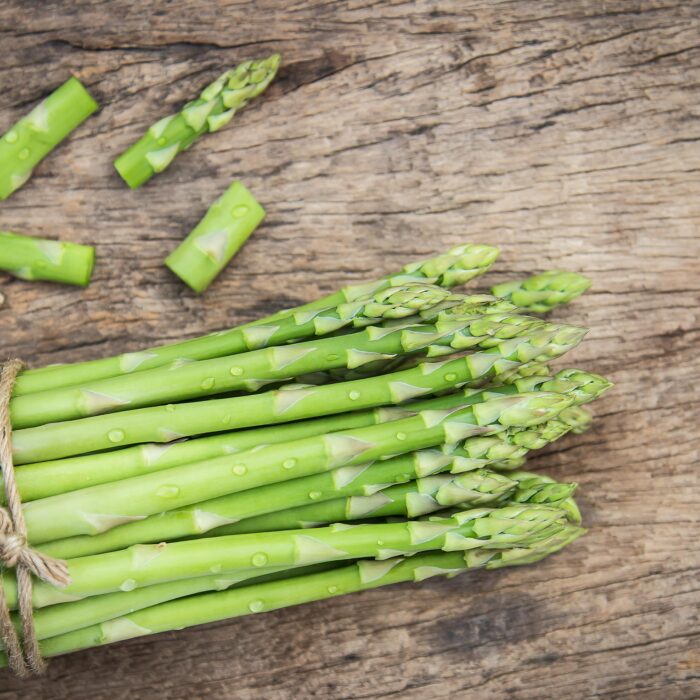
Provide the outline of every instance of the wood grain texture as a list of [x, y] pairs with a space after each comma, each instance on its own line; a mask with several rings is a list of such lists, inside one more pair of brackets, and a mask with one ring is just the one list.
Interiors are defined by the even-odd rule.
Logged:
[[[30, 183], [0, 206], [1, 228], [97, 244], [99, 260], [92, 286], [84, 291], [0, 278], [6, 301], [0, 312], [0, 352], [38, 364], [101, 356], [213, 330], [399, 267], [403, 263], [469, 240], [501, 245], [504, 254], [488, 284], [555, 266], [583, 271], [594, 279], [592, 292], [556, 316], [593, 329], [569, 362], [609, 375], [618, 386], [597, 408], [597, 426], [584, 436], [568, 438], [536, 459], [553, 476], [577, 480], [589, 535], [564, 553], [535, 567], [389, 589], [123, 644], [53, 660], [47, 678], [24, 683], [0, 672], [0, 700], [124, 700], [131, 698], [264, 700], [362, 698], [523, 700], [596, 698], [685, 700], [700, 697], [699, 397], [700, 285], [700, 2], [418, 0], [414, 2], [200, 1], [33, 2], [6, 0], [0, 4], [0, 126], [8, 125], [72, 71], [87, 83], [104, 108], [40, 166]], [[266, 97], [241, 113], [227, 129], [207, 137], [141, 191], [127, 191], [110, 165], [113, 157], [225, 67], [273, 49], [282, 52], [285, 66]], [[161, 263], [234, 177], [241, 177], [268, 209], [268, 220], [204, 297], [194, 297]]]

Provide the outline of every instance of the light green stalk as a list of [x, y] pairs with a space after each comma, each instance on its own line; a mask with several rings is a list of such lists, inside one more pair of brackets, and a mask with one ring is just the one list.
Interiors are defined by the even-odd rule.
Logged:
[[498, 256], [498, 249], [483, 245], [465, 244], [437, 257], [408, 265], [398, 272], [381, 278], [371, 283], [350, 286], [307, 305], [276, 314], [250, 324], [182, 342], [155, 347], [134, 353], [67, 365], [56, 365], [24, 371], [18, 378], [14, 388], [14, 396], [81, 384], [163, 366], [230, 355], [250, 350], [243, 329], [259, 326], [279, 325], [282, 319], [293, 316], [313, 322], [312, 310], [323, 316], [328, 309], [354, 303], [388, 288], [413, 283], [433, 283], [447, 288], [464, 283], [488, 270]]
[[198, 98], [188, 104], [177, 114], [164, 118], [152, 125], [143, 137], [115, 160], [115, 168], [132, 190], [143, 184], [156, 174], [165, 170], [177, 155], [188, 148], [203, 134], [218, 131], [232, 119], [235, 113], [245, 107], [248, 102], [262, 93], [274, 78], [281, 61], [279, 54], [274, 54], [264, 59], [244, 62], [223, 74], [203, 90]]
[[545, 360], [562, 354], [579, 342], [585, 334], [584, 330], [568, 326], [548, 325], [533, 334], [500, 342], [492, 348], [450, 361], [423, 364], [409, 370], [356, 381], [297, 390], [281, 390], [231, 398], [185, 403], [126, 411], [116, 415], [99, 416], [13, 431], [13, 450], [16, 464], [42, 461], [145, 442], [169, 442], [187, 436], [285, 422], [391, 404], [398, 404], [436, 391], [450, 390], [473, 381], [480, 382], [532, 359]]
[[[121, 481], [85, 489], [24, 504], [24, 514], [30, 541], [37, 544], [81, 534], [95, 534], [144, 517], [244, 490], [341, 467], [361, 464], [394, 454], [460, 441], [470, 436], [494, 432], [516, 425], [525, 427], [547, 421], [573, 402], [572, 397], [551, 392], [532, 392], [509, 396], [501, 396], [459, 409], [419, 411], [415, 416], [377, 425], [302, 439], [293, 442], [265, 446], [242, 453], [178, 467]], [[202, 512], [200, 517], [210, 526], [226, 524], [226, 520], [219, 519], [212, 523], [210, 513]]]
[[[260, 523], [289, 522], [289, 518], [277, 520], [275, 511], [287, 511], [298, 506], [313, 505], [345, 496], [352, 497], [369, 496], [368, 500], [356, 499], [353, 503], [380, 504], [384, 501], [378, 492], [392, 485], [430, 476], [445, 471], [455, 474], [486, 468], [512, 470], [521, 467], [529, 449], [540, 448], [571, 430], [573, 421], [562, 419], [562, 414], [581, 410], [574, 406], [563, 410], [557, 417], [539, 425], [526, 429], [514, 427], [490, 436], [469, 437], [460, 444], [444, 445], [439, 449], [425, 449], [366, 464], [342, 468], [251, 489], [195, 504], [186, 508], [159, 513], [142, 520], [126, 523], [99, 534], [77, 536], [45, 543], [39, 547], [45, 554], [62, 559], [81, 557], [125, 548], [131, 545], [173, 540], [202, 534], [207, 531], [218, 534], [235, 534], [239, 532], [253, 532]], [[422, 402], [423, 410], [445, 410], [453, 407], [456, 395]], [[476, 402], [483, 395], [474, 393], [468, 401]], [[258, 529], [288, 529], [281, 527], [262, 527]], [[217, 527], [222, 521], [235, 524]], [[497, 396], [498, 392], [492, 391], [489, 396]]]
[[0, 231], [0, 270], [4, 270], [19, 278], [27, 280], [45, 280], [86, 287], [89, 282], [94, 264], [95, 252], [92, 246], [31, 237], [9, 232]]
[[[153, 545], [139, 545], [120, 551], [69, 560], [67, 565], [71, 583], [60, 590], [40, 580], [33, 587], [33, 605], [39, 607], [62, 601], [124, 590], [128, 591], [155, 584], [217, 573], [273, 567], [289, 567], [367, 557], [382, 559], [433, 549], [456, 551], [487, 547], [503, 548], [561, 528], [567, 514], [562, 510], [539, 505], [520, 504], [495, 509], [485, 508], [462, 511], [450, 517], [392, 523], [350, 525], [340, 524], [309, 530], [295, 530], [214, 537]], [[9, 607], [14, 608], [17, 602], [15, 581], [9, 579], [3, 583]]]
[[40, 103], [27, 115], [16, 123], [0, 140], [0, 200], [4, 200], [23, 185], [31, 177], [34, 167], [80, 124], [98, 109], [98, 105], [82, 84], [76, 78], [72, 77]]
[[[150, 443], [93, 454], [23, 465], [16, 475], [17, 484], [23, 503], [89, 487], [133, 477], [179, 465], [236, 453], [264, 444], [276, 444], [315, 435], [366, 426], [413, 415], [416, 411], [430, 408], [436, 410], [464, 405], [481, 400], [479, 390], [468, 389], [439, 397], [410, 402], [399, 407], [380, 408], [328, 416], [290, 423], [236, 431], [162, 445]], [[470, 454], [476, 467], [491, 465], [497, 460], [515, 457], [513, 450], [534, 449], [553, 441], [568, 431], [583, 432], [591, 421], [591, 415], [582, 408], [572, 407], [561, 413], [555, 424], [551, 422], [538, 427], [532, 437], [528, 438], [526, 433], [515, 438], [518, 446], [509, 448], [499, 436], [470, 440]], [[585, 382], [583, 395], [574, 398], [580, 402], [593, 400], [610, 385], [601, 377], [597, 377], [598, 385]], [[517, 386], [512, 383], [506, 386], [494, 386], [490, 388], [492, 394], [509, 395], [519, 392]], [[529, 390], [544, 388], [551, 377], [542, 377], [542, 385], [530, 384]], [[545, 432], [545, 439], [535, 446], [535, 433]], [[572, 394], [575, 381], [565, 392]], [[288, 391], [303, 388], [290, 385]], [[585, 373], [580, 373], [580, 381], [584, 382]], [[0, 502], [4, 501], [0, 484]], [[499, 464], [499, 469], [505, 468], [504, 464]]]
[[536, 334], [546, 342], [557, 327], [527, 316], [498, 313], [439, 318], [433, 323], [410, 323], [390, 329], [373, 326], [350, 333], [281, 346], [265, 347], [236, 355], [195, 362], [172, 368], [160, 368], [85, 384], [15, 397], [10, 401], [10, 413], [14, 429], [28, 428], [54, 422], [74, 420], [81, 417], [161, 405], [171, 401], [181, 401], [233, 391], [255, 391], [266, 384], [290, 379], [307, 373], [341, 367], [352, 369], [373, 361], [405, 354], [418, 354], [433, 357], [476, 348], [489, 349], [506, 340]]
[[[413, 518], [432, 513], [454, 506], [463, 509], [485, 505], [494, 506], [511, 501], [522, 504], [530, 502], [560, 507], [560, 503], [567, 501], [567, 510], [573, 502], [571, 498], [577, 484], [565, 484], [524, 472], [513, 472], [506, 476], [487, 469], [477, 469], [466, 473], [450, 474], [441, 473], [388, 487], [369, 495], [355, 495], [270, 513], [215, 529], [209, 534], [219, 536], [315, 527], [332, 523], [399, 516]], [[575, 522], [580, 522], [580, 518], [570, 517]]]
[[577, 273], [558, 270], [551, 270], [522, 280], [516, 280], [494, 286], [491, 291], [493, 295], [509, 300], [518, 307], [530, 312], [545, 313], [560, 305], [570, 302], [585, 292], [591, 286], [591, 280], [584, 276]]
[[265, 215], [264, 209], [245, 186], [239, 181], [235, 181], [209, 209], [203, 218], [187, 237], [165, 260], [165, 265], [196, 292], [201, 293], [206, 289], [229, 262], [262, 221]]
[[[554, 532], [532, 539], [529, 544], [500, 550], [479, 548], [460, 552], [428, 552], [382, 561], [365, 560], [327, 571], [218, 592], [200, 594], [163, 603], [118, 617], [105, 622], [47, 639], [41, 645], [42, 655], [51, 656], [150, 634], [286, 607], [400, 582], [419, 581], [438, 575], [453, 576], [467, 569], [476, 568], [496, 569], [501, 567], [533, 563], [561, 549], [584, 533], [584, 529], [564, 525]], [[70, 615], [70, 606], [65, 606], [65, 619]], [[0, 656], [0, 665], [7, 662]]]

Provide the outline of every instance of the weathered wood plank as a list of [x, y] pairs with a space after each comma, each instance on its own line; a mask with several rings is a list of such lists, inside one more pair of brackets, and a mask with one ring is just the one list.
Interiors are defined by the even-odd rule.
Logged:
[[[41, 697], [54, 699], [213, 698], [285, 700], [289, 698], [460, 698], [536, 700], [547, 697], [683, 700], [700, 696], [698, 461], [700, 298], [700, 43], [700, 4], [653, 1], [435, 2], [172, 2], [149, 9], [132, 0], [34, 4], [9, 0], [0, 5], [0, 129], [74, 70], [96, 92], [104, 109], [40, 166], [30, 184], [0, 206], [0, 227], [97, 244], [100, 259], [92, 286], [85, 292], [0, 278], [6, 304], [0, 311], [0, 355], [19, 355], [36, 364], [98, 356], [212, 330], [392, 269], [407, 261], [469, 239], [501, 245], [504, 257], [488, 283], [554, 266], [584, 271], [594, 279], [594, 290], [557, 317], [591, 326], [591, 334], [570, 361], [610, 375], [618, 387], [599, 407], [595, 430], [546, 450], [536, 464], [556, 476], [577, 480], [589, 535], [563, 554], [536, 567], [381, 591], [104, 648], [53, 661], [47, 678], [24, 684], [2, 673], [0, 700]], [[179, 158], [176, 165], [137, 193], [127, 191], [112, 169], [111, 158], [223, 67], [270, 50], [281, 50], [286, 65], [265, 98]], [[234, 177], [242, 177], [268, 208], [268, 220], [207, 294], [197, 299], [169, 274], [161, 262]]]

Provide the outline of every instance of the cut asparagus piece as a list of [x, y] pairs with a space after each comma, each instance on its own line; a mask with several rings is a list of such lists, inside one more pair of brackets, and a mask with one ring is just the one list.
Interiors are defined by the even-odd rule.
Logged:
[[204, 291], [229, 262], [263, 220], [266, 212], [242, 182], [236, 181], [227, 190], [209, 209], [203, 218], [187, 237], [165, 260], [165, 265], [194, 291], [200, 293]]
[[80, 286], [88, 286], [93, 269], [95, 254], [94, 247], [67, 242], [36, 238], [9, 232], [0, 231], [0, 270], [4, 270], [19, 278], [26, 280], [45, 280]]
[[493, 295], [509, 300], [519, 308], [536, 313], [546, 313], [558, 306], [569, 302], [581, 295], [591, 286], [591, 280], [579, 273], [557, 270], [552, 270], [520, 280], [516, 280], [494, 286], [491, 291]]
[[[18, 121], [0, 140], [0, 200], [4, 200], [23, 185], [31, 177], [34, 167], [80, 124], [98, 109], [98, 104], [76, 77], [72, 77], [40, 103], [27, 115]], [[0, 249], [6, 244], [0, 241]]]
[[188, 148], [204, 133], [217, 131], [230, 121], [236, 112], [241, 110], [248, 102], [262, 93], [273, 79], [282, 60], [277, 53], [266, 58], [244, 62], [223, 74], [203, 90], [198, 98], [186, 104], [179, 113], [164, 118], [152, 125], [143, 137], [115, 160], [114, 166], [126, 183], [134, 190], [168, 167], [177, 155]]
[[531, 317], [506, 314], [488, 314], [451, 317], [443, 321], [440, 317], [432, 324], [420, 323], [389, 329], [371, 326], [353, 333], [315, 339], [290, 345], [258, 349], [236, 355], [195, 362], [172, 368], [161, 368], [81, 385], [77, 387], [52, 390], [13, 398], [9, 404], [13, 429], [20, 429], [95, 415], [136, 409], [234, 391], [254, 391], [267, 384], [286, 380], [315, 371], [344, 367], [352, 369], [375, 359], [410, 354], [432, 357], [477, 348], [487, 349], [512, 340], [511, 345], [517, 344], [517, 337], [533, 337], [548, 343], [556, 327]]
[[[508, 549], [490, 549], [478, 548], [462, 552], [430, 551], [383, 561], [361, 560], [348, 566], [339, 564], [313, 574], [301, 573], [312, 567], [284, 572], [282, 578], [263, 583], [254, 582], [241, 587], [235, 585], [229, 590], [196, 595], [203, 590], [202, 579], [187, 579], [178, 582], [154, 585], [143, 589], [92, 597], [78, 602], [53, 606], [35, 611], [39, 639], [44, 638], [49, 630], [57, 633], [41, 644], [42, 655], [50, 656], [135, 637], [289, 606], [395, 583], [424, 580], [437, 575], [453, 576], [469, 568], [497, 569], [501, 567], [533, 563], [560, 550], [586, 532], [581, 528], [570, 526], [561, 527]], [[227, 578], [211, 576], [212, 590], [223, 588]], [[92, 626], [76, 628], [77, 624], [91, 622]], [[7, 661], [0, 652], [0, 667]], [[161, 604], [150, 603], [160, 598]], [[62, 629], [75, 631], [58, 633]]]
[[549, 326], [532, 335], [505, 341], [490, 349], [450, 361], [422, 364], [412, 369], [371, 378], [295, 391], [280, 390], [247, 396], [186, 403], [126, 411], [116, 415], [99, 416], [13, 431], [13, 452], [16, 464], [42, 461], [145, 442], [168, 442], [188, 436], [296, 420], [391, 404], [400, 404], [419, 396], [456, 388], [474, 381], [478, 383], [532, 359], [545, 361], [565, 353], [585, 336], [584, 330], [568, 326]]
[[37, 544], [81, 534], [95, 534], [146, 516], [271, 483], [288, 480], [340, 467], [362, 464], [391, 455], [459, 441], [471, 436], [496, 432], [515, 425], [525, 427], [545, 422], [572, 403], [573, 397], [552, 392], [531, 392], [510, 396], [501, 396], [462, 408], [440, 411], [424, 410], [411, 417], [372, 426], [307, 438], [293, 442], [265, 446], [238, 454], [187, 465], [24, 504], [23, 509], [30, 542]]
[[413, 283], [434, 283], [447, 288], [464, 283], [488, 270], [498, 256], [498, 249], [483, 245], [465, 244], [437, 257], [408, 265], [399, 272], [383, 277], [372, 283], [350, 286], [310, 304], [283, 312], [240, 327], [215, 333], [191, 340], [151, 348], [138, 352], [68, 365], [54, 365], [42, 368], [25, 370], [17, 379], [14, 389], [14, 396], [79, 384], [188, 361], [209, 359], [251, 350], [242, 331], [251, 327], [277, 325], [281, 319], [295, 315], [311, 317], [310, 312], [333, 308], [358, 301], [388, 288]]
[[[139, 545], [116, 552], [69, 560], [67, 564], [71, 582], [61, 590], [43, 581], [37, 581], [33, 588], [33, 607], [42, 607], [58, 596], [81, 598], [210, 574], [212, 570], [226, 572], [274, 567], [290, 567], [367, 557], [382, 559], [427, 550], [463, 551], [480, 547], [503, 548], [565, 528], [566, 513], [559, 509], [539, 505], [519, 504], [495, 509], [484, 508], [462, 511], [448, 518], [381, 524], [337, 525], [309, 530], [296, 530], [214, 537], [156, 545]], [[11, 578], [3, 582], [9, 608], [17, 605], [16, 584]]]

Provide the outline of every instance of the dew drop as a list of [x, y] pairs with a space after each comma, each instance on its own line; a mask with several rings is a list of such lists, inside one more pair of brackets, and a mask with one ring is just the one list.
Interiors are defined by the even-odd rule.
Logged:
[[406, 434], [402, 432], [397, 432], [395, 435], [396, 439], [400, 441], [402, 441], [406, 439]]
[[107, 435], [109, 441], [113, 443], [117, 443], [122, 441], [124, 439], [125, 435], [123, 431], [119, 429], [115, 429], [110, 431]]
[[166, 484], [159, 487], [156, 491], [156, 496], [163, 498], [173, 498], [178, 496], [180, 492], [179, 486], [171, 485]]
[[211, 389], [215, 386], [215, 381], [213, 377], [209, 377], [204, 379], [201, 383], [201, 388], [205, 390]]
[[165, 137], [161, 137], [157, 139], [157, 143], [158, 145], [163, 146], [167, 143], [167, 141]]
[[26, 149], [23, 149], [19, 152], [18, 157], [21, 160], [27, 160], [30, 154], [29, 150], [25, 148]]
[[283, 468], [287, 469], [291, 469], [295, 467], [297, 463], [298, 462], [294, 459], [287, 459], [282, 463]]
[[268, 562], [268, 558], [266, 554], [260, 552], [253, 555], [251, 562], [254, 567], [263, 567]]
[[231, 419], [231, 415], [227, 414], [222, 417], [222, 423], [225, 424], [225, 425], [230, 423]]
[[384, 541], [382, 540], [377, 540], [377, 544], [378, 546], [382, 546], [384, 545]]
[[126, 592], [132, 591], [137, 587], [137, 582], [133, 579], [126, 579], [121, 583], [120, 587], [119, 587], [121, 591]]
[[240, 218], [246, 215], [248, 211], [248, 207], [244, 205], [239, 205], [232, 210], [232, 214], [234, 218]]
[[356, 400], [360, 398], [360, 392], [358, 391], [353, 390], [348, 393], [348, 398], [351, 400]]
[[209, 570], [213, 574], [217, 574], [221, 573], [222, 569], [223, 569], [222, 564], [216, 564], [211, 566]]
[[171, 413], [173, 413], [175, 410], [175, 406], [172, 404], [168, 404], [165, 406], [165, 410]]
[[334, 585], [330, 585], [332, 586], [328, 586], [327, 590], [330, 594], [334, 594], [338, 592], [338, 587]]
[[243, 374], [243, 370], [242, 368], [237, 366], [234, 366], [229, 369], [231, 375], [235, 376], [239, 376]]
[[308, 497], [312, 500], [317, 500], [322, 497], [322, 493], [319, 491], [311, 491], [308, 493]]
[[5, 135], [5, 140], [9, 143], [13, 143], [17, 142], [18, 138], [17, 132], [16, 132], [12, 130]]
[[247, 472], [247, 468], [242, 464], [237, 464], [232, 467], [232, 473], [237, 476], [242, 476]]
[[256, 600], [249, 603], [248, 607], [250, 611], [256, 613], [256, 612], [260, 612], [263, 610], [264, 606], [263, 602], [259, 600]]
[[339, 359], [339, 355], [335, 354], [330, 354], [326, 356], [326, 360], [329, 361], [335, 361]]
[[453, 382], [457, 379], [457, 375], [454, 373], [447, 373], [445, 376], [445, 380], [449, 382]]

